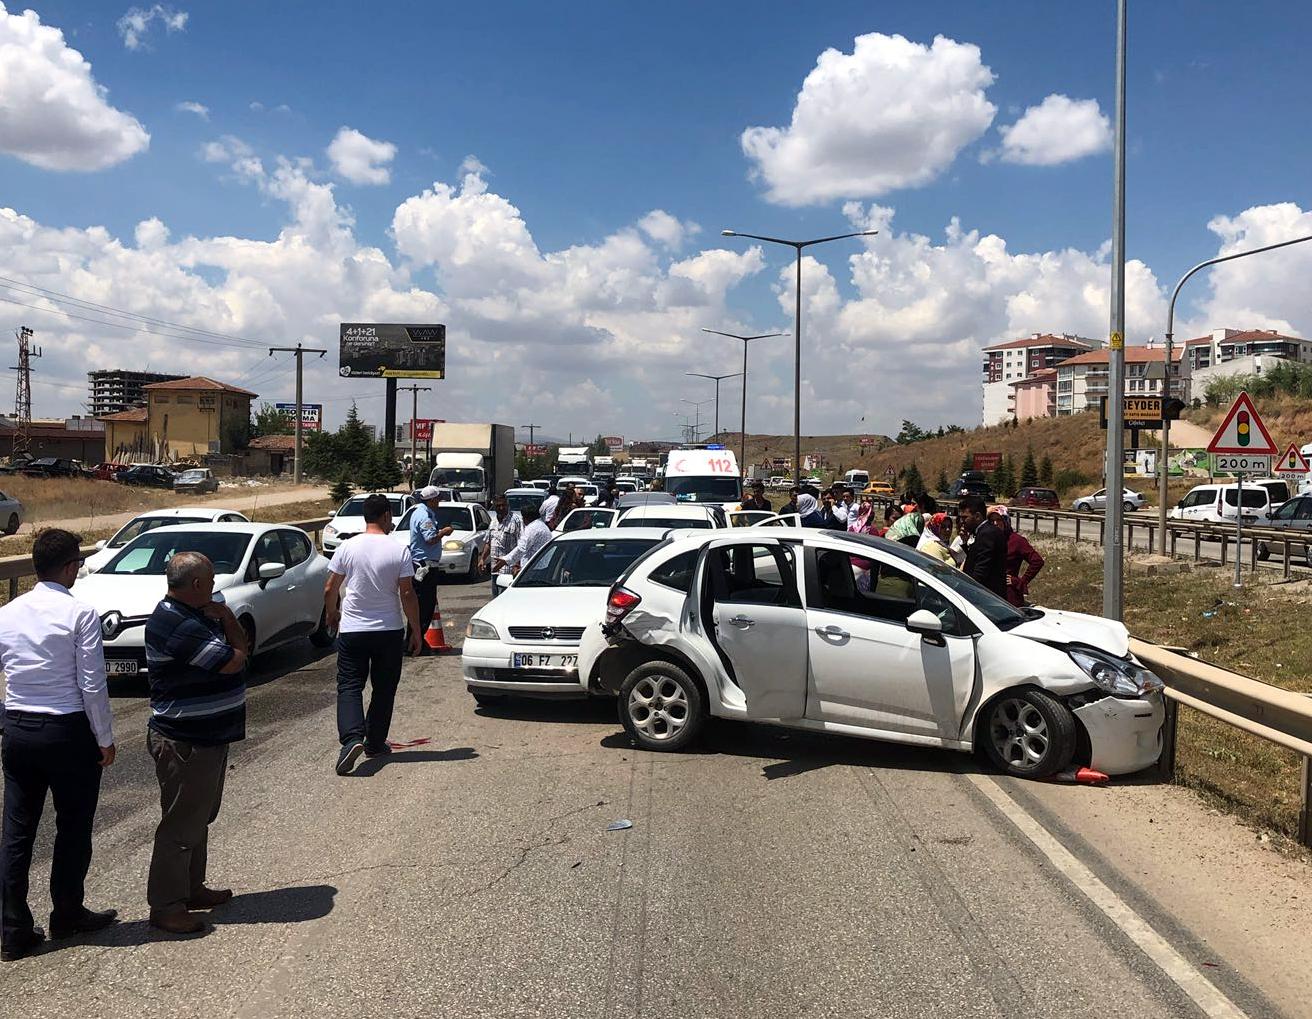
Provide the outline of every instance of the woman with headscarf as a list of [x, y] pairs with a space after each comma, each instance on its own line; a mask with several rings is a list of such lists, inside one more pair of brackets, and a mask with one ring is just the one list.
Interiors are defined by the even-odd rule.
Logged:
[[890, 504], [884, 510], [882, 527], [872, 528], [872, 532], [875, 536], [886, 537], [888, 531], [891, 527], [902, 515], [902, 510], [897, 504]]
[[947, 513], [937, 512], [926, 518], [925, 527], [916, 546], [916, 550], [942, 562], [946, 565], [956, 567], [957, 562], [950, 548], [952, 533], [952, 522]]
[[872, 500], [863, 496], [858, 507], [853, 509], [849, 514], [847, 529], [849, 533], [862, 534], [872, 534], [874, 508]]
[[825, 528], [826, 524], [823, 516], [819, 511], [819, 504], [815, 496], [803, 491], [797, 498], [797, 512], [801, 519], [801, 526], [813, 528]]

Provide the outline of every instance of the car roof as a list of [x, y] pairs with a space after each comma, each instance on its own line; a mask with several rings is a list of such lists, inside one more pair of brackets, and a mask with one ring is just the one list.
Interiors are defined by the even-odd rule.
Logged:
[[243, 517], [245, 514], [240, 511], [228, 508], [204, 507], [170, 507], [145, 511], [135, 516], [132, 520], [157, 517], [161, 518], [188, 515], [215, 516], [228, 513], [240, 513]]
[[527, 495], [543, 493], [545, 490], [539, 487], [531, 486], [522, 487], [507, 489], [503, 494], [507, 496], [514, 495]]
[[632, 527], [630, 528], [585, 528], [556, 535], [552, 542], [564, 542], [601, 539], [608, 540], [648, 539], [663, 540], [671, 529], [664, 527]]
[[241, 533], [259, 535], [271, 530], [293, 530], [305, 534], [307, 533], [291, 524], [279, 523], [229, 522], [214, 522], [212, 523], [197, 523], [174, 525], [153, 529], [150, 534], [179, 531], [194, 532]]
[[625, 508], [624, 516], [641, 517], [649, 514], [666, 518], [672, 516], [676, 518], [701, 519], [707, 517], [714, 516], [713, 508], [708, 505], [692, 505], [673, 503], [655, 503]]

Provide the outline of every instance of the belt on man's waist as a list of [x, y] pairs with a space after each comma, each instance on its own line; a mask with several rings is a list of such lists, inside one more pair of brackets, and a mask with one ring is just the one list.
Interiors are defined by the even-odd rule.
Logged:
[[83, 711], [67, 712], [63, 713], [27, 711], [16, 709], [5, 708], [4, 714], [6, 718], [18, 720], [35, 720], [62, 723], [69, 723], [81, 721], [87, 721], [87, 714]]

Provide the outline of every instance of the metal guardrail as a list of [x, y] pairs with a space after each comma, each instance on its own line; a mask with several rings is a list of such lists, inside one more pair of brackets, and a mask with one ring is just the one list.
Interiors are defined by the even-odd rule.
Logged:
[[[0, 558], [0, 581], [7, 581], [7, 600], [12, 600], [19, 595], [19, 583], [23, 578], [35, 576], [30, 554], [6, 557]], [[310, 534], [317, 548], [319, 546], [322, 529], [330, 521], [330, 516], [305, 520], [280, 522], [287, 526], [296, 527]], [[90, 556], [99, 550], [94, 546], [85, 546], [80, 551], [83, 556]]]
[[[1179, 545], [1192, 543], [1192, 561], [1199, 562], [1205, 558], [1202, 547], [1204, 542], [1220, 545], [1220, 563], [1223, 567], [1232, 560], [1230, 555], [1248, 555], [1250, 568], [1281, 569], [1286, 579], [1294, 573], [1293, 559], [1301, 558], [1312, 568], [1312, 533], [1245, 525], [1243, 544], [1236, 547], [1233, 524], [1176, 520], [1167, 520], [1168, 547], [1172, 556], [1189, 556], [1189, 551], [1181, 552]], [[1028, 518], [1030, 533], [1043, 533], [1043, 523], [1051, 521], [1051, 536], [1064, 537], [1060, 530], [1063, 522], [1074, 523], [1074, 540], [1095, 540], [1101, 545], [1105, 539], [1105, 517], [1101, 514], [1012, 506], [1009, 510], [1013, 526], [1018, 530], [1024, 529]], [[1123, 519], [1127, 547], [1133, 548], [1135, 529], [1147, 534], [1146, 552], [1157, 548], [1154, 541], [1159, 525], [1156, 517], [1136, 519], [1134, 514], [1126, 514]], [[1261, 559], [1263, 546], [1268, 550], [1270, 560]]]
[[1168, 781], [1174, 778], [1178, 705], [1183, 704], [1220, 721], [1301, 755], [1300, 794], [1297, 835], [1299, 843], [1312, 849], [1312, 698], [1266, 684], [1189, 656], [1182, 649], [1160, 646], [1131, 636], [1129, 650], [1165, 682], [1168, 707], [1159, 771]]

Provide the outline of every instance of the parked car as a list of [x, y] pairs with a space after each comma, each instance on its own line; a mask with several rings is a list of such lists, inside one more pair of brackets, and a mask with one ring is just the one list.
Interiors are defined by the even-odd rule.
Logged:
[[1053, 509], [1060, 509], [1060, 500], [1055, 490], [1049, 488], [1029, 487], [1023, 487], [1011, 501], [1011, 506]]
[[[1107, 490], [1104, 488], [1088, 495], [1082, 496], [1074, 500], [1072, 504], [1072, 509], [1077, 512], [1105, 512], [1107, 500]], [[1141, 508], [1145, 505], [1146, 501], [1144, 496], [1127, 488], [1123, 490], [1122, 503], [1125, 512], [1131, 512]]]
[[1169, 512], [1170, 518], [1189, 521], [1215, 523], [1234, 523], [1239, 514], [1245, 524], [1264, 525], [1268, 522], [1271, 512], [1270, 493], [1265, 487], [1249, 484], [1243, 486], [1242, 513], [1239, 508], [1239, 487], [1237, 483], [1211, 484], [1195, 486]]
[[20, 473], [30, 477], [61, 477], [80, 478], [85, 476], [83, 470], [76, 461], [67, 458], [41, 457], [27, 462], [19, 468]]
[[[438, 527], [453, 526], [453, 533], [443, 539], [438, 567], [440, 572], [462, 574], [472, 581], [479, 575], [479, 559], [489, 537], [490, 515], [481, 505], [462, 502], [440, 502], [433, 511]], [[411, 518], [417, 507], [410, 507], [397, 523], [392, 535], [393, 540], [408, 545]]]
[[893, 486], [889, 482], [880, 480], [871, 480], [861, 492], [862, 495], [886, 498], [893, 498], [896, 494]]
[[521, 511], [525, 505], [541, 506], [547, 496], [547, 489], [535, 486], [510, 489], [504, 493], [510, 511], [515, 512]]
[[990, 503], [995, 500], [995, 494], [991, 486], [987, 481], [963, 477], [952, 482], [946, 494], [947, 499], [956, 500], [966, 496], [977, 496]]
[[1274, 513], [1277, 508], [1289, 499], [1292, 493], [1288, 482], [1282, 479], [1268, 478], [1261, 478], [1251, 481], [1245, 480], [1245, 487], [1251, 485], [1264, 488], [1268, 491], [1269, 507], [1269, 515]]
[[605, 624], [587, 630], [579, 650], [579, 683], [590, 690], [617, 693], [620, 718], [630, 737], [645, 750], [677, 750], [697, 739], [710, 716], [763, 721], [792, 728], [987, 754], [996, 767], [1015, 775], [1041, 779], [1067, 768], [1082, 750], [1092, 767], [1109, 774], [1131, 773], [1152, 765], [1161, 751], [1164, 714], [1160, 680], [1129, 654], [1127, 628], [1118, 622], [1079, 613], [1014, 607], [957, 570], [884, 538], [798, 528], [755, 528], [691, 535], [670, 541], [635, 563], [610, 589]]
[[[321, 543], [323, 554], [330, 557], [343, 542], [365, 530], [366, 526], [363, 516], [363, 505], [366, 495], [357, 495], [346, 500], [337, 510], [323, 529]], [[399, 493], [383, 493], [388, 498], [394, 521], [399, 521], [404, 514], [416, 501], [414, 497]]]
[[637, 479], [629, 477], [622, 477], [615, 480], [614, 484], [617, 490], [620, 495], [641, 491], [643, 486]]
[[620, 511], [611, 508], [599, 507], [582, 507], [570, 511], [554, 528], [554, 533], [559, 534], [588, 529], [599, 529], [612, 527]]
[[[1275, 529], [1308, 533], [1312, 531], [1312, 494], [1300, 494], [1289, 499], [1272, 512], [1265, 526]], [[1268, 542], [1260, 542], [1258, 549], [1258, 557], [1263, 560], [1269, 559], [1272, 549]], [[1291, 551], [1291, 555], [1306, 553], [1306, 548], [1299, 550], [1296, 545]]]
[[638, 506], [649, 506], [654, 505], [673, 506], [677, 504], [677, 500], [673, 494], [659, 491], [637, 491], [639, 492], [621, 494], [616, 503], [616, 508], [623, 510]]
[[219, 485], [211, 470], [202, 468], [192, 468], [181, 472], [175, 476], [173, 487], [175, 491], [189, 493], [208, 493], [217, 492]]
[[719, 505], [711, 504], [694, 505], [686, 504], [654, 504], [623, 509], [614, 525], [621, 528], [640, 527], [652, 527], [668, 529], [681, 528], [708, 529], [728, 527], [728, 521], [725, 511]]
[[91, 477], [96, 480], [106, 480], [110, 481], [115, 480], [118, 474], [127, 469], [128, 465], [122, 464], [105, 462], [94, 465], [89, 471]]
[[106, 665], [110, 679], [137, 676], [148, 672], [144, 649], [145, 623], [166, 591], [165, 566], [178, 552], [193, 551], [206, 555], [215, 566], [215, 586], [244, 629], [254, 654], [307, 638], [317, 647], [327, 647], [334, 639], [325, 624], [322, 600], [328, 565], [303, 530], [285, 525], [249, 523], [205, 523], [155, 528], [137, 536], [120, 550], [101, 570], [77, 582], [77, 597], [95, 608], [100, 618]]
[[156, 465], [136, 465], [120, 472], [114, 480], [119, 483], [126, 485], [172, 489], [174, 481], [174, 473], [166, 468]]
[[20, 527], [26, 512], [21, 501], [13, 497], [0, 492], [0, 522], [3, 526], [3, 534], [12, 536]]
[[578, 643], [586, 627], [604, 617], [607, 595], [612, 584], [633, 562], [663, 540], [663, 532], [645, 529], [625, 531], [577, 531], [555, 538], [528, 563], [499, 596], [476, 611], [468, 625], [462, 650], [462, 671], [468, 688], [480, 705], [491, 703], [515, 694], [544, 697], [580, 697], [588, 694], [577, 675]]
[[87, 558], [79, 574], [79, 578], [97, 572], [113, 559], [121, 548], [140, 535], [160, 527], [207, 523], [244, 523], [249, 522], [245, 515], [233, 510], [214, 507], [176, 507], [149, 511], [138, 516], [122, 526], [111, 538], [96, 542], [97, 551]]
[[544, 478], [539, 478], [527, 482], [521, 487], [538, 489], [545, 493], [551, 488], [551, 482]]

